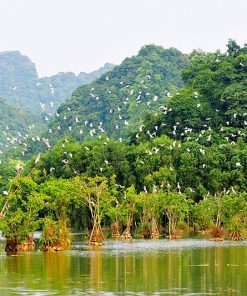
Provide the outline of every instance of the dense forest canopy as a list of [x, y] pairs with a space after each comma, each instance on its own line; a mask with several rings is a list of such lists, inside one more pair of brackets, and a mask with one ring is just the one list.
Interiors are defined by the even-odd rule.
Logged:
[[[166, 227], [166, 232], [171, 237], [179, 227], [184, 228], [188, 226], [198, 230], [205, 230], [211, 227], [215, 229], [214, 236], [219, 235], [222, 225], [232, 239], [240, 239], [246, 230], [247, 212], [247, 147], [246, 143], [247, 123], [247, 46], [240, 47], [230, 39], [226, 53], [217, 52], [209, 53], [194, 51], [188, 57], [173, 49], [166, 50], [155, 46], [144, 46], [137, 56], [126, 60], [119, 66], [90, 85], [81, 87], [75, 91], [71, 99], [58, 109], [59, 116], [51, 123], [52, 139], [49, 143], [57, 142], [45, 152], [32, 157], [18, 173], [15, 182], [20, 182], [20, 193], [26, 181], [31, 184], [34, 192], [44, 200], [45, 205], [42, 213], [48, 213], [54, 221], [69, 221], [71, 228], [95, 226], [94, 214], [98, 211], [98, 225], [116, 223], [126, 226], [128, 230], [134, 225], [142, 229], [151, 229], [158, 224]], [[11, 183], [1, 182], [2, 190], [8, 191], [7, 197], [2, 197], [2, 205], [11, 204], [12, 196], [17, 196], [13, 188]], [[78, 137], [81, 129], [85, 130], [89, 126], [89, 137]], [[170, 78], [182, 71], [184, 82]], [[120, 128], [119, 119], [125, 127], [132, 127], [126, 130]], [[100, 133], [90, 131], [97, 128], [93, 125], [99, 125]], [[13, 213], [16, 209], [16, 199], [13, 198]], [[5, 234], [11, 231], [4, 223]], [[64, 210], [56, 212], [56, 207]], [[95, 203], [93, 208], [89, 202]]]
[[[170, 95], [183, 86], [182, 75], [182, 70], [188, 65], [188, 57], [174, 48], [166, 49], [158, 46], [148, 45], [142, 48], [137, 56], [125, 59], [120, 65], [115, 67], [112, 71], [106, 73], [90, 84], [81, 86], [72, 94], [71, 98], [61, 105], [54, 116], [50, 119], [49, 128], [44, 137], [49, 140], [51, 146], [60, 138], [65, 136], [74, 138], [79, 141], [96, 137], [106, 136], [120, 141], [128, 139], [131, 132], [133, 132], [141, 125], [146, 114], [150, 113], [156, 113]], [[31, 147], [31, 152], [40, 150], [42, 146], [33, 144]], [[44, 143], [43, 147], [47, 147]]]

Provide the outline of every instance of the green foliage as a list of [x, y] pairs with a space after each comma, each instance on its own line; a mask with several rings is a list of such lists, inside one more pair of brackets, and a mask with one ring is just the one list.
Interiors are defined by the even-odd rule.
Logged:
[[[107, 225], [114, 221], [119, 221], [128, 227], [132, 225], [149, 227], [151, 219], [155, 219], [168, 227], [169, 236], [176, 232], [178, 226], [192, 225], [199, 230], [206, 230], [212, 227], [219, 230], [222, 226], [227, 230], [232, 238], [239, 237], [246, 228], [247, 152], [246, 139], [247, 129], [246, 80], [247, 51], [245, 46], [241, 47], [229, 40], [227, 53], [207, 53], [195, 51], [189, 56], [190, 62], [186, 69], [187, 57], [173, 49], [166, 50], [152, 45], [143, 47], [136, 57], [126, 59], [123, 63], [88, 86], [83, 86], [76, 90], [70, 100], [58, 109], [60, 115], [49, 124], [52, 131], [47, 137], [56, 144], [40, 156], [40, 160], [35, 164], [35, 156], [25, 164], [25, 169], [21, 172], [22, 176], [31, 175], [32, 183], [18, 179], [19, 185], [11, 188], [17, 190], [13, 196], [19, 196], [18, 207], [10, 207], [10, 213], [16, 213], [15, 219], [22, 222], [22, 212], [27, 211], [21, 202], [28, 200], [27, 196], [42, 196], [46, 203], [41, 212], [42, 217], [48, 215], [57, 223], [59, 228], [66, 229], [70, 221], [84, 221], [84, 226], [93, 225]], [[6, 189], [7, 178], [14, 176], [14, 162], [10, 159], [5, 162], [0, 171], [2, 188]], [[183, 68], [184, 89], [176, 89], [183, 86], [179, 76]], [[124, 124], [124, 119], [131, 124]], [[2, 221], [3, 229], [7, 227]]]
[[176, 233], [177, 225], [179, 222], [183, 222], [184, 220], [189, 218], [189, 215], [192, 202], [185, 194], [183, 194], [176, 192], [160, 192], [161, 196], [162, 204], [162, 209], [164, 210], [168, 220], [168, 232], [170, 237], [173, 233]]
[[156, 111], [158, 106], [167, 98], [167, 91], [173, 91], [184, 85], [180, 75], [187, 64], [187, 57], [175, 49], [165, 49], [153, 45], [149, 45], [142, 48], [137, 56], [125, 59], [120, 66], [116, 66], [113, 70], [105, 74], [90, 84], [79, 87], [67, 101], [58, 108], [59, 117], [54, 118], [50, 123], [49, 127], [52, 131], [52, 135], [47, 134], [45, 137], [50, 138], [50, 142], [54, 142], [54, 139], [64, 136], [71, 137], [78, 140], [86, 139], [97, 136], [102, 136], [106, 135], [116, 139], [126, 139], [141, 123], [146, 113]]
[[0, 148], [1, 154], [7, 151], [11, 147], [15, 147], [20, 146], [19, 150], [25, 148], [23, 143], [26, 141], [26, 136], [27, 132], [30, 136], [33, 136], [33, 132], [30, 132], [29, 126], [33, 125], [33, 124], [37, 125], [35, 132], [40, 133], [43, 128], [44, 128], [45, 124], [40, 115], [34, 115], [27, 111], [25, 111], [7, 103], [4, 99], [0, 98], [0, 128], [1, 132], [0, 137]]
[[24, 241], [28, 237], [32, 236], [34, 231], [38, 228], [40, 223], [38, 218], [39, 212], [44, 206], [44, 196], [38, 192], [38, 188], [36, 183], [29, 177], [19, 177], [10, 182], [10, 188], [8, 194], [6, 198], [8, 201], [8, 210], [4, 218], [0, 220], [0, 228], [7, 239], [17, 239], [20, 243]]
[[[39, 113], [42, 111], [39, 102], [46, 104], [46, 111], [55, 111], [59, 104], [69, 98], [73, 91], [81, 85], [89, 83], [99, 77], [106, 72], [111, 70], [115, 66], [111, 64], [106, 64], [98, 70], [91, 73], [87, 73], [81, 72], [77, 77], [74, 73], [68, 72], [66, 73], [62, 72], [50, 77], [39, 78], [35, 66], [28, 57], [23, 55], [17, 51], [13, 51], [11, 52], [4, 52], [0, 53], [0, 97], [2, 97], [9, 103], [15, 106], [26, 109], [33, 112]], [[53, 101], [53, 107], [49, 104]]]

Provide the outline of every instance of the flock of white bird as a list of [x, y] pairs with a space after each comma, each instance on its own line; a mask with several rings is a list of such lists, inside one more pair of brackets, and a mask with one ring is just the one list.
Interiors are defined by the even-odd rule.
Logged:
[[[146, 82], [153, 78], [148, 74], [139, 82], [141, 83], [137, 94], [129, 84], [125, 84], [124, 81], [120, 81], [121, 88], [128, 89], [128, 95], [122, 99], [122, 105], [115, 108], [111, 107], [108, 112], [113, 115], [112, 125], [116, 131], [126, 128], [129, 129], [131, 126], [131, 120], [129, 120], [129, 115], [125, 113], [129, 103], [135, 101], [137, 107], [135, 111], [139, 113], [138, 106], [144, 103], [145, 109], [154, 110], [154, 105], [158, 106], [154, 112], [155, 116], [161, 113], [165, 116], [174, 110], [158, 103], [161, 98], [157, 95], [150, 95]], [[59, 114], [57, 111], [46, 113], [47, 108], [46, 104], [39, 102], [41, 110], [44, 114], [44, 120], [48, 122], [54, 117], [59, 117], [60, 122], [54, 129], [61, 130], [63, 125], [63, 121], [67, 121], [70, 116], [70, 111], [73, 118], [74, 123], [67, 127], [67, 135], [76, 129], [78, 136], [85, 135], [92, 137], [97, 137], [103, 140], [106, 146], [111, 140], [106, 133], [106, 129], [102, 121], [96, 122], [90, 122], [84, 118], [81, 118], [80, 114], [76, 114], [76, 110], [72, 110], [67, 106], [68, 115]], [[18, 131], [16, 135], [12, 135], [8, 125], [1, 135], [6, 139], [5, 143], [0, 143], [4, 149], [16, 149], [19, 144], [23, 148], [20, 154], [25, 155], [29, 145], [33, 142], [43, 142], [48, 150], [52, 149], [51, 141], [48, 138], [35, 134], [36, 124], [29, 125], [26, 134]], [[190, 127], [185, 127], [178, 137], [183, 137], [185, 141], [195, 140], [199, 143], [201, 139], [205, 139], [208, 143], [213, 141], [211, 134], [210, 118], [207, 118], [196, 139], [192, 139], [193, 129]], [[154, 139], [157, 135], [158, 129], [164, 127], [165, 123], [160, 126], [155, 126], [154, 131], [146, 130], [143, 124], [139, 126], [136, 135], [136, 140], [140, 137], [142, 133], [146, 133], [150, 139]], [[180, 122], [176, 122], [171, 131], [174, 139], [172, 143], [168, 148], [172, 150], [181, 148], [181, 144], [176, 138]], [[70, 165], [73, 154], [66, 151], [66, 146], [69, 141], [65, 138], [64, 142], [61, 144], [64, 151], [64, 158], [61, 164], [63, 166]], [[225, 137], [226, 143], [235, 144], [234, 138], [246, 136], [240, 129], [236, 135], [232, 134]], [[92, 87], [89, 94], [90, 99], [94, 100], [95, 106], [101, 99], [96, 88]], [[156, 146], [146, 150], [146, 155], [151, 155], [160, 153], [165, 144], [161, 144], [157, 148]], [[23, 168], [19, 161], [16, 168], [17, 174], [19, 174]], [[174, 95], [167, 90], [164, 95], [170, 98]], [[206, 151], [202, 146], [199, 150], [201, 155], [205, 155]], [[41, 155], [40, 152], [35, 160], [35, 166], [39, 162]], [[51, 138], [54, 131], [50, 127], [47, 132]], [[198, 92], [193, 92], [194, 99], [197, 99], [199, 96]], [[202, 108], [199, 102], [195, 100], [196, 108]], [[236, 167], [241, 169], [242, 164], [238, 160]], [[53, 102], [49, 102], [49, 110], [54, 107]], [[139, 162], [145, 166], [145, 159], [139, 159]], [[191, 153], [194, 148], [187, 148], [187, 152]], [[109, 160], [105, 159], [104, 164], [109, 166]], [[181, 187], [178, 182], [177, 189], [181, 193]], [[85, 151], [90, 151], [90, 147], [84, 146]], [[112, 91], [108, 90], [106, 95], [111, 95]], [[233, 114], [233, 121], [239, 115]], [[5, 154], [0, 148], [0, 156]], [[202, 169], [206, 169], [206, 164], [202, 164]], [[49, 172], [53, 172], [55, 168], [51, 167]], [[101, 172], [105, 169], [100, 166], [99, 171]], [[118, 141], [122, 142], [122, 138], [119, 136]], [[75, 174], [79, 173], [73, 168], [72, 168]], [[109, 75], [104, 78], [110, 80]], [[247, 121], [244, 121], [244, 125], [247, 126]], [[221, 132], [224, 132], [224, 127], [222, 127]], [[171, 164], [170, 170], [174, 170]], [[229, 125], [228, 121], [225, 126]], [[241, 115], [246, 116], [246, 113]], [[0, 163], [3, 161], [0, 158]]]

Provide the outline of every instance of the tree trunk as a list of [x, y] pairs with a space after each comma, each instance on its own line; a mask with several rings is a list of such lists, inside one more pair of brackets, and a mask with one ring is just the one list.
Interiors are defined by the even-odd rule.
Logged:
[[112, 237], [113, 238], [119, 238], [120, 236], [120, 224], [118, 220], [117, 220], [111, 225]]
[[132, 236], [130, 231], [132, 223], [133, 217], [133, 216], [131, 213], [128, 217], [127, 224], [127, 226], [125, 230], [122, 234], [120, 238], [123, 239], [132, 239]]
[[159, 230], [157, 224], [157, 222], [155, 218], [152, 218], [151, 227], [151, 237], [152, 239], [156, 239], [160, 237]]
[[91, 246], [100, 246], [104, 244], [105, 244], [104, 236], [102, 230], [101, 226], [96, 224], [97, 223], [94, 223], [92, 231], [90, 236], [89, 243], [87, 243]]

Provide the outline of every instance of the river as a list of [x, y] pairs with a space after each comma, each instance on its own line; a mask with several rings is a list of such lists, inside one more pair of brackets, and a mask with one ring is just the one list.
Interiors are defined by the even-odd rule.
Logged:
[[193, 239], [186, 239], [169, 241], [164, 239], [156, 240], [146, 240], [120, 241], [108, 240], [105, 246], [97, 249], [88, 247], [80, 235], [75, 235], [72, 246], [70, 251], [43, 253], [39, 251], [25, 253], [19, 253], [13, 256], [7, 256], [4, 251], [4, 241], [0, 240], [0, 295], [116, 295], [240, 295], [247, 296], [247, 241], [237, 242], [212, 242], [207, 240]]

